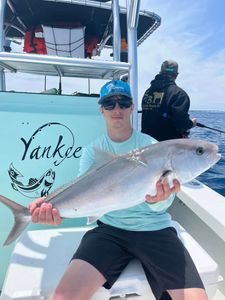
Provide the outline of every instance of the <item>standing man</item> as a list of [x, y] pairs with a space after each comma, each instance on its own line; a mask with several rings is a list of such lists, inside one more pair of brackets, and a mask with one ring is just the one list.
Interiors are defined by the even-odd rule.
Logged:
[[190, 129], [196, 125], [196, 118], [190, 119], [188, 113], [190, 105], [190, 101], [189, 97], [185, 91], [176, 85], [175, 81], [178, 75], [178, 63], [172, 60], [167, 60], [162, 63], [160, 73], [156, 75], [155, 79], [151, 81], [151, 86], [146, 91], [142, 100], [142, 120], [141, 131], [155, 138], [156, 140], [161, 141], [171, 139], [187, 137]]
[[[89, 300], [98, 288], [103, 286], [109, 290], [131, 259], [138, 258], [142, 264], [148, 281], [157, 300], [169, 299], [178, 300], [208, 300], [202, 282], [189, 254], [177, 236], [175, 229], [171, 225], [170, 216], [166, 211], [173, 201], [175, 193], [179, 191], [180, 185], [178, 181], [174, 179], [174, 186], [170, 188], [166, 182], [158, 182], [156, 186], [157, 195], [146, 195], [141, 204], [125, 209], [109, 212], [99, 219], [96, 227], [86, 233], [74, 255], [68, 268], [59, 283], [53, 296], [53, 300]], [[105, 151], [109, 151], [115, 154], [123, 154], [140, 147], [146, 146], [156, 142], [152, 137], [136, 131], [132, 128], [130, 118], [134, 108], [129, 85], [121, 80], [115, 80], [107, 83], [101, 89], [99, 102], [101, 115], [105, 118], [107, 132], [88, 145], [83, 151], [81, 159], [79, 176], [83, 174], [88, 170], [95, 160], [94, 148], [99, 148]], [[57, 210], [41, 198], [29, 205], [33, 222], [54, 225], [60, 224], [61, 220]]]

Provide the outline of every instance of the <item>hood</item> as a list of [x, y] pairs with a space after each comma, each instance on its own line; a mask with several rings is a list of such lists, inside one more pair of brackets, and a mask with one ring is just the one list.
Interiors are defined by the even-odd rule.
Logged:
[[154, 80], [151, 81], [151, 88], [158, 91], [162, 90], [167, 87], [171, 85], [176, 85], [175, 80], [176, 79], [163, 75], [165, 74], [159, 74], [155, 76]]

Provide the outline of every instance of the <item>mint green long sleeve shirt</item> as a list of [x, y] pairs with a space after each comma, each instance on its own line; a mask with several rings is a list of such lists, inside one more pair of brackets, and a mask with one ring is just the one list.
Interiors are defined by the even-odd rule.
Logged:
[[[171, 195], [168, 199], [152, 204], [147, 203], [143, 198], [143, 203], [126, 209], [123, 209], [110, 212], [100, 217], [100, 221], [106, 224], [122, 229], [136, 231], [148, 231], [159, 230], [170, 226], [171, 218], [167, 210], [174, 200], [174, 195]], [[144, 147], [156, 142], [156, 140], [147, 135], [137, 131], [133, 130], [131, 137], [127, 140], [123, 142], [114, 142], [105, 134], [102, 135], [83, 149], [80, 163], [79, 176], [83, 175], [92, 165], [95, 159], [95, 153], [94, 148], [98, 148], [115, 154], [124, 154], [138, 148]]]

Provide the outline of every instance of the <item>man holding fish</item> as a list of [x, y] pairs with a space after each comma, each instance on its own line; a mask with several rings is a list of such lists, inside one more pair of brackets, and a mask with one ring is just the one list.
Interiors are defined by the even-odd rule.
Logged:
[[[175, 229], [171, 227], [170, 216], [166, 211], [173, 201], [176, 193], [180, 190], [180, 182], [173, 178], [172, 185], [167, 183], [167, 176], [170, 171], [166, 171], [156, 183], [156, 193], [151, 195], [147, 192], [143, 202], [127, 208], [110, 211], [101, 216], [95, 216], [88, 221], [92, 222], [97, 219], [97, 227], [87, 232], [83, 238], [79, 247], [74, 255], [68, 268], [58, 285], [53, 296], [53, 300], [89, 300], [97, 289], [102, 286], [109, 289], [132, 258], [138, 258], [142, 264], [148, 281], [156, 299], [193, 300], [206, 300], [207, 298], [202, 282], [189, 254], [177, 236]], [[100, 111], [106, 122], [107, 133], [102, 135], [84, 149], [81, 160], [79, 175], [82, 175], [89, 170], [100, 166], [96, 149], [104, 150], [98, 156], [107, 163], [106, 153], [110, 152], [114, 155], [128, 153], [135, 149], [147, 146], [156, 142], [152, 137], [132, 129], [130, 118], [134, 108], [129, 85], [121, 80], [114, 80], [105, 84], [101, 89], [99, 102], [100, 106]], [[39, 198], [29, 206], [33, 222], [58, 226], [61, 222], [60, 212], [49, 202], [45, 202], [45, 198]], [[131, 156], [138, 166], [142, 164], [142, 169], [147, 162], [137, 156]], [[125, 186], [123, 191], [129, 199], [129, 192]], [[105, 195], [110, 196], [110, 187], [108, 191], [104, 191]], [[99, 182], [99, 188], [103, 188], [104, 182]], [[90, 204], [93, 199], [90, 194]], [[122, 164], [121, 168], [126, 168]]]

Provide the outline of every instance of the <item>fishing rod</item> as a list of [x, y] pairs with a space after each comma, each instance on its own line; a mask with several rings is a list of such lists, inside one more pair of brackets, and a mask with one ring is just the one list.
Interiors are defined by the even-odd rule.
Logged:
[[216, 131], [221, 133], [225, 133], [225, 131], [220, 130], [215, 128], [210, 127], [198, 122], [196, 124], [197, 127], [205, 128]]

